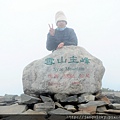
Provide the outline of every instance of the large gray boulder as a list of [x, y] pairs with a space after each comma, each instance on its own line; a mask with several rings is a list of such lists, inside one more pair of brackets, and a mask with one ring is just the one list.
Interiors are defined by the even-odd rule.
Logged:
[[97, 58], [93, 56], [83, 48], [78, 46], [65, 46], [61, 49], [55, 50], [54, 52], [43, 58], [38, 60], [33, 61], [33, 62], [26, 66], [23, 72], [23, 85], [24, 93], [29, 95], [32, 94], [51, 93], [56, 93], [75, 94], [79, 94], [88, 92], [90, 93], [94, 93], [100, 90], [102, 85], [102, 78], [104, 74], [105, 70], [105, 69], [101, 61]]

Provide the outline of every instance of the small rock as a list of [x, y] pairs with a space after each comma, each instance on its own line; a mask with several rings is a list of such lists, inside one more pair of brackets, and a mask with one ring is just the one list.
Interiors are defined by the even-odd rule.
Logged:
[[21, 103], [21, 96], [16, 96], [15, 99], [15, 101], [19, 103], [20, 101]]
[[111, 115], [108, 113], [103, 113], [105, 112], [101, 113], [96, 113], [96, 115]]
[[107, 105], [107, 109], [116, 109], [113, 105], [112, 103]]
[[87, 106], [79, 105], [78, 108], [79, 106], [79, 111], [84, 111], [84, 113], [87, 112], [85, 113], [95, 114], [96, 112], [96, 110], [97, 106]]
[[42, 101], [38, 98], [37, 98], [30, 96], [26, 94], [21, 94], [21, 100], [20, 104], [31, 104], [36, 103]]
[[75, 107], [72, 105], [65, 105], [65, 107], [63, 107], [69, 111], [73, 112], [77, 111]]
[[115, 99], [109, 99], [111, 103], [115, 103], [114, 100]]
[[106, 105], [106, 103], [102, 101], [90, 101], [86, 104], [82, 104], [78, 105], [79, 110], [82, 111], [86, 111], [86, 112], [91, 114], [95, 114], [96, 112], [97, 107], [100, 106]]
[[75, 115], [75, 114], [78, 115], [90, 115], [90, 113], [86, 111], [79, 111], [72, 114]]
[[120, 110], [120, 104], [114, 103], [115, 104], [111, 104], [116, 108], [114, 109]]
[[100, 96], [98, 95], [102, 94], [102, 90], [101, 89], [97, 91], [93, 94], [96, 96]]
[[27, 95], [34, 97], [39, 98], [39, 94], [35, 93], [31, 93]]
[[38, 103], [34, 105], [34, 111], [41, 112], [42, 111], [46, 111], [47, 113], [47, 111], [55, 109], [55, 105], [54, 102], [47, 102], [43, 103]]
[[113, 94], [104, 94], [110, 99], [114, 99], [115, 95]]
[[62, 99], [61, 102], [77, 102], [78, 100], [77, 95], [72, 96], [65, 98], [67, 99]]
[[54, 99], [58, 101], [58, 102], [63, 100], [67, 98], [68, 96], [68, 95], [63, 93], [59, 93], [54, 95]]
[[0, 106], [4, 106], [8, 104], [6, 103], [0, 103]]
[[47, 96], [40, 95], [40, 99], [41, 98], [43, 102], [53, 102], [52, 98], [50, 97], [45, 97]]
[[99, 113], [104, 113], [104, 112], [106, 109], [107, 111], [106, 106], [101, 106], [97, 107], [97, 110], [95, 110]]
[[94, 101], [95, 100], [95, 96], [90, 94], [83, 94], [79, 97], [78, 98], [78, 103], [89, 102], [90, 101]]
[[3, 102], [4, 102], [4, 97], [2, 96], [0, 96], [0, 103]]
[[111, 103], [109, 99], [105, 96], [101, 96], [101, 98], [99, 98], [99, 101], [103, 101], [107, 103], [108, 104], [110, 104]]
[[34, 111], [30, 109], [29, 109], [22, 114], [31, 114], [29, 115], [34, 114], [36, 114], [39, 115], [37, 114], [42, 115], [47, 115], [47, 113], [45, 111], [41, 112]]
[[120, 97], [115, 96], [114, 99], [113, 103], [117, 103], [120, 104]]
[[5, 102], [14, 102], [15, 101], [15, 97], [19, 95], [11, 95], [5, 94], [4, 99]]
[[107, 103], [103, 101], [90, 101], [85, 105], [88, 106], [100, 106], [107, 105]]
[[113, 113], [120, 114], [120, 110], [108, 109], [110, 110], [106, 110], [103, 112], [109, 113]]
[[60, 103], [56, 102], [55, 101], [55, 105], [60, 108], [64, 108]]
[[68, 114], [66, 115], [73, 113], [71, 112], [61, 108], [58, 108], [54, 110], [48, 112], [48, 114], [63, 114], [61, 115]]
[[19, 114], [27, 110], [27, 106], [26, 105], [22, 105], [14, 104], [13, 105], [7, 106], [0, 106], [0, 114]]
[[108, 94], [104, 93], [110, 100], [112, 103], [120, 103], [120, 94], [118, 93], [119, 94], [115, 93], [117, 94], [110, 92]]
[[102, 92], [98, 92], [95, 96], [95, 97], [97, 100], [106, 95], [102, 94]]

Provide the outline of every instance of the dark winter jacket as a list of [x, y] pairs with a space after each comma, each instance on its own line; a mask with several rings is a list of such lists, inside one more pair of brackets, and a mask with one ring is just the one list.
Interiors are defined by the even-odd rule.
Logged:
[[58, 31], [60, 30], [55, 29], [55, 35], [53, 36], [50, 35], [50, 33], [48, 33], [47, 38], [46, 46], [47, 50], [52, 51], [56, 50], [57, 46], [62, 42], [64, 42], [64, 46], [74, 45], [77, 46], [78, 42], [76, 35], [73, 29], [71, 28], [66, 28], [62, 31]]

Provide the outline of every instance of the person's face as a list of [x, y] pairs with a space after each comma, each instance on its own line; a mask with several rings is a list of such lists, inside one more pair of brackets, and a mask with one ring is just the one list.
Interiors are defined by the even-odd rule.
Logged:
[[62, 20], [60, 21], [58, 21], [57, 24], [58, 28], [62, 28], [66, 27], [66, 23], [67, 25], [66, 21]]

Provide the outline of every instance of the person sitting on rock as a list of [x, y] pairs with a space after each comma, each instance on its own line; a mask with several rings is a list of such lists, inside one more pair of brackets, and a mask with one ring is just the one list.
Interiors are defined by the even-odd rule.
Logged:
[[77, 46], [78, 42], [77, 37], [73, 29], [71, 28], [66, 27], [67, 24], [67, 20], [65, 15], [62, 11], [58, 11], [60, 12], [57, 12], [55, 16], [55, 20], [57, 28], [55, 30], [53, 27], [53, 23], [51, 27], [49, 24], [50, 31], [49, 29], [49, 33], [47, 35], [47, 39], [46, 46], [47, 50], [51, 51], [55, 51], [54, 50], [62, 48], [64, 46], [74, 45]]

